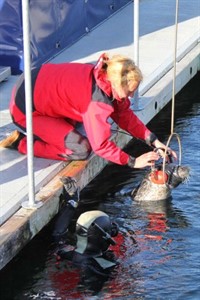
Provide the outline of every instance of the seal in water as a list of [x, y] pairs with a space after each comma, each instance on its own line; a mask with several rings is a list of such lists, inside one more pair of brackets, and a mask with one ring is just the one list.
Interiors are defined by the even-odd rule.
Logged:
[[146, 174], [144, 178], [137, 188], [134, 189], [131, 194], [134, 200], [139, 201], [154, 201], [168, 199], [171, 195], [171, 190], [176, 187], [181, 183], [186, 182], [189, 177], [190, 173], [190, 167], [186, 166], [177, 165], [173, 163], [168, 163], [165, 165], [165, 169], [163, 169], [163, 164], [156, 167]]

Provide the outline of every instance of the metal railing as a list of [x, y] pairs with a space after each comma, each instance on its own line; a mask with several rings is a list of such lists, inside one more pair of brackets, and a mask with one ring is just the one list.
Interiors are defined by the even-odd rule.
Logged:
[[23, 40], [24, 62], [24, 76], [25, 80], [26, 110], [26, 116], [27, 138], [27, 155], [28, 177], [28, 201], [24, 201], [22, 204], [22, 207], [29, 209], [41, 206], [43, 204], [40, 202], [35, 203], [35, 179], [34, 175], [33, 156], [33, 139], [32, 116], [32, 97], [31, 74], [31, 61], [30, 42], [30, 38], [29, 34], [30, 30], [29, 21], [29, 0], [22, 0], [22, 9], [23, 31]]
[[[28, 201], [24, 201], [21, 206], [28, 209], [31, 209], [37, 207], [39, 207], [43, 204], [40, 202], [35, 202], [35, 182], [33, 160], [33, 138], [32, 115], [32, 97], [31, 74], [31, 60], [30, 43], [30, 39], [29, 32], [30, 34], [29, 17], [29, 0], [22, 0], [22, 8], [23, 30], [23, 39], [24, 61], [24, 70], [25, 84], [26, 106], [27, 142], [27, 153], [28, 175]], [[134, 58], [135, 64], [139, 66], [139, 0], [134, 0], [134, 6], [133, 4], [134, 14]], [[135, 94], [134, 105], [138, 107], [138, 90]]]
[[[133, 23], [134, 28], [133, 32], [134, 34], [133, 38], [134, 44], [134, 59], [135, 63], [139, 68], [139, 0], [134, 0], [133, 10], [134, 20], [134, 25]], [[138, 89], [137, 89], [134, 94], [134, 109], [138, 109], [139, 105], [139, 100]]]

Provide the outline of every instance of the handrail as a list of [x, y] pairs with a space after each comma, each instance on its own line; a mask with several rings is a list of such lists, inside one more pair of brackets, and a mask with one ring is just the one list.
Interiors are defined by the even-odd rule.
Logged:
[[[26, 106], [26, 116], [27, 138], [27, 154], [28, 174], [29, 200], [22, 203], [22, 207], [29, 209], [37, 207], [43, 205], [40, 203], [35, 203], [35, 180], [34, 176], [33, 155], [33, 139], [32, 116], [32, 97], [31, 74], [31, 61], [30, 42], [29, 31], [30, 33], [29, 24], [29, 0], [22, 0], [22, 8], [23, 30], [23, 39], [24, 61], [24, 70], [25, 84]], [[134, 3], [134, 60], [137, 66], [139, 65], [139, 0], [135, 0]], [[138, 105], [138, 89], [135, 93], [135, 105]]]
[[22, 9], [23, 31], [23, 39], [24, 61], [24, 69], [25, 87], [26, 109], [26, 116], [27, 138], [27, 157], [28, 179], [28, 190], [29, 188], [28, 197], [28, 201], [24, 201], [22, 204], [22, 207], [29, 209], [41, 206], [41, 203], [35, 203], [35, 180], [34, 176], [33, 157], [33, 140], [32, 117], [32, 96], [31, 73], [31, 61], [30, 42], [29, 31], [30, 33], [29, 26], [29, 0], [22, 0]]
[[[135, 64], [139, 67], [139, 0], [134, 0], [133, 10], [135, 11], [133, 12], [134, 18], [134, 31], [133, 29], [134, 35], [133, 39], [134, 43], [134, 60]], [[137, 89], [134, 94], [134, 109], [137, 109], [139, 105], [139, 100], [138, 89]]]

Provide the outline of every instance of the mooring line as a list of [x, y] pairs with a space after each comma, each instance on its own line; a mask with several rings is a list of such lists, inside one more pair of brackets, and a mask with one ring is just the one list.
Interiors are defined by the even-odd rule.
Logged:
[[178, 30], [178, 16], [179, 4], [179, 0], [176, 0], [175, 22], [175, 28], [174, 47], [174, 58], [173, 77], [172, 96], [172, 100], [171, 119], [171, 133], [169, 137], [167, 142], [165, 151], [164, 155], [163, 164], [163, 173], [165, 172], [165, 168], [167, 153], [167, 148], [168, 148], [172, 138], [175, 136], [177, 138], [179, 149], [179, 155], [178, 162], [179, 166], [181, 164], [182, 154], [182, 149], [181, 142], [180, 138], [178, 134], [174, 132], [174, 123], [175, 105], [175, 96], [176, 78], [176, 68], [177, 52], [177, 48]]

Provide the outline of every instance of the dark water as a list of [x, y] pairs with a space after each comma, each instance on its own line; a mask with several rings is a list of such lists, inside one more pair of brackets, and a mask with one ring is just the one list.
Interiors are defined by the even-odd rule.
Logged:
[[[131, 299], [170, 299], [193, 300], [200, 299], [200, 73], [176, 96], [175, 121], [174, 131], [180, 136], [182, 148], [182, 164], [191, 166], [191, 178], [187, 184], [183, 184], [173, 190], [171, 200], [164, 202], [142, 206], [134, 202], [126, 193], [130, 188], [134, 188], [141, 180], [144, 174], [144, 170], [132, 170], [126, 167], [111, 165], [107, 166], [104, 170], [81, 194], [81, 205], [77, 215], [86, 210], [99, 209], [105, 212], [120, 225], [120, 234], [117, 239], [119, 245], [112, 248], [120, 263], [113, 271], [108, 278], [83, 273], [66, 261], [58, 261], [53, 253], [55, 249], [51, 239], [51, 233], [53, 222], [38, 235], [0, 274], [0, 299], [5, 300], [42, 299]], [[171, 124], [171, 103], [147, 126], [156, 133], [162, 141], [166, 143], [169, 136]], [[144, 145], [133, 140], [126, 150], [133, 155], [144, 152]], [[170, 146], [177, 151], [179, 150], [176, 138], [171, 140]]]

